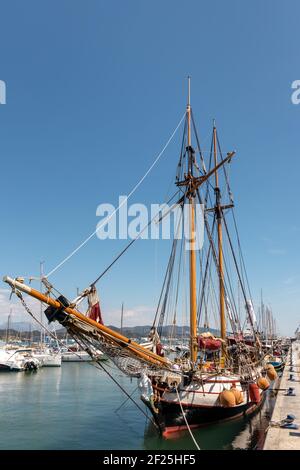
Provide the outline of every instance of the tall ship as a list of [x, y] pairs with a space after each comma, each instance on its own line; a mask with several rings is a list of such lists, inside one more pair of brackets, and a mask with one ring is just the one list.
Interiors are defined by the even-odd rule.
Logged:
[[[126, 376], [137, 378], [142, 402], [150, 410], [153, 422], [162, 434], [243, 417], [255, 412], [262, 405], [266, 390], [276, 378], [276, 373], [270, 364], [266, 363], [256, 324], [256, 320], [234, 209], [234, 202], [230, 183], [229, 170], [236, 157], [233, 151], [223, 154], [219, 140], [216, 123], [213, 122], [210, 150], [202, 151], [190, 100], [190, 83], [189, 79], [187, 104], [183, 124], [183, 133], [170, 211], [176, 210], [176, 221], [172, 235], [169, 260], [166, 267], [156, 311], [147, 343], [138, 343], [103, 323], [96, 286], [107, 272], [139, 237], [130, 242], [94, 282], [72, 301], [61, 295], [57, 296], [53, 287], [45, 277], [44, 282], [48, 292], [44, 293], [26, 284], [23, 279], [6, 276], [4, 280], [18, 296], [26, 309], [31, 313], [24, 297], [24, 293], [47, 305], [45, 314], [49, 322], [59, 322], [84, 351], [109, 374], [115, 384], [118, 380], [106, 370], [99, 358], [99, 350], [116, 365]], [[169, 213], [162, 212], [156, 219], [155, 223], [162, 224]], [[81, 311], [82, 302], [88, 300], [87, 314]]]

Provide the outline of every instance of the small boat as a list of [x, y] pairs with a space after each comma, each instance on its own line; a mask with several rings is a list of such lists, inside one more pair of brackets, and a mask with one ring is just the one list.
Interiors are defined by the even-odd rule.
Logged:
[[36, 358], [32, 356], [31, 350], [25, 349], [10, 350], [4, 349], [0, 349], [0, 371], [24, 371], [37, 370], [41, 366], [41, 362]]
[[20, 371], [24, 370], [23, 367], [23, 362], [22, 360], [18, 360], [17, 355], [16, 357], [14, 353], [8, 352], [8, 351], [4, 349], [0, 349], [0, 371]]
[[271, 360], [267, 362], [267, 364], [271, 364], [277, 372], [284, 370], [285, 362], [278, 358], [276, 359], [278, 360]]
[[[63, 350], [62, 351], [62, 362], [88, 362], [93, 361], [93, 359], [88, 352], [80, 350], [75, 350], [65, 348], [67, 349]], [[97, 360], [107, 360], [107, 358], [101, 351], [97, 351]]]
[[18, 360], [23, 361], [23, 370], [26, 371], [35, 371], [39, 369], [42, 365], [42, 363], [38, 358], [34, 357], [33, 353], [31, 348], [20, 348], [16, 350], [14, 354], [16, 355], [17, 359]]
[[49, 348], [41, 348], [43, 349], [32, 350], [33, 357], [39, 360], [41, 363], [43, 367], [61, 367], [62, 360], [62, 356], [60, 352], [55, 352], [53, 351]]
[[85, 362], [92, 361], [92, 359], [90, 355], [87, 352], [83, 351], [73, 351], [65, 350], [67, 351], [62, 351], [62, 362]]

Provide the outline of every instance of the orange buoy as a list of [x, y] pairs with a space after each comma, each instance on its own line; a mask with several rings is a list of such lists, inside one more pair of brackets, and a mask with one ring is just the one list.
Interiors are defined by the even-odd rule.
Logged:
[[275, 369], [272, 364], [268, 364], [265, 368], [267, 373], [268, 378], [272, 381], [276, 379], [277, 377], [277, 373]]
[[227, 407], [234, 407], [236, 404], [236, 398], [234, 393], [230, 390], [228, 390], [224, 389], [219, 395], [219, 399], [222, 406]]
[[266, 377], [259, 377], [257, 381], [257, 384], [259, 388], [263, 390], [267, 390], [268, 389], [270, 385], [269, 382]]
[[237, 405], [242, 403], [244, 400], [243, 393], [234, 386], [232, 386], [230, 390], [235, 396], [236, 403]]
[[251, 402], [255, 403], [259, 403], [261, 399], [261, 397], [258, 385], [256, 383], [253, 383], [249, 384], [249, 397]]

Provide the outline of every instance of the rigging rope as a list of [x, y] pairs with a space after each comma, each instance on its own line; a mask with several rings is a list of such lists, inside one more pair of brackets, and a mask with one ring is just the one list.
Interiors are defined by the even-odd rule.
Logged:
[[[88, 362], [87, 364], [92, 366], [99, 370], [101, 370], [107, 374], [110, 378], [122, 391], [126, 395], [127, 399], [133, 402], [136, 406], [145, 416], [156, 428], [158, 427], [154, 420], [148, 416], [145, 412], [140, 406], [125, 389], [110, 373], [99, 361], [100, 360], [95, 360], [95, 361], [99, 367], [98, 367], [92, 362]], [[14, 292], [20, 300], [24, 308], [27, 312], [48, 334], [50, 336], [56, 340], [59, 345], [60, 343], [63, 347], [67, 346], [61, 341], [47, 328], [43, 325], [33, 313], [24, 300], [23, 296], [20, 291], [14, 289], [13, 293]], [[80, 358], [82, 357], [74, 351], [71, 351]], [[73, 337], [76, 342], [81, 346], [74, 335]], [[67, 347], [68, 351], [71, 349]], [[89, 350], [89, 348], [86, 349]]]
[[[230, 238], [227, 224], [225, 218], [223, 218], [224, 224], [224, 225], [232, 254], [237, 273], [241, 288], [245, 303], [247, 306], [247, 297], [245, 289], [243, 284], [238, 266], [237, 261], [233, 248], [232, 242]], [[248, 311], [248, 318], [249, 318], [253, 333], [255, 337], [257, 342], [259, 343], [258, 336], [254, 326], [254, 320], [250, 314]]]
[[[136, 406], [153, 425], [157, 428], [158, 428], [158, 426], [155, 422], [153, 418], [149, 417], [139, 404], [136, 402], [132, 396], [134, 392], [130, 395], [125, 389], [113, 376], [103, 365], [100, 361], [96, 361], [97, 363], [101, 368], [109, 377], [120, 389], [132, 403], [136, 405]], [[88, 351], [89, 349], [85, 341], [81, 338], [81, 341], [86, 345], [87, 349]], [[73, 336], [76, 342], [77, 342], [77, 340], [76, 336]], [[80, 344], [79, 341], [78, 344]]]
[[[146, 230], [155, 220], [159, 216], [160, 212], [160, 210], [158, 210], [158, 211], [153, 217], [141, 230], [136, 237], [131, 240], [124, 248], [113, 260], [107, 267], [90, 285], [90, 287], [95, 285], [107, 272], [118, 260], [133, 244], [136, 240], [137, 241]], [[167, 202], [166, 204], [169, 204], [172, 200], [178, 193], [178, 190]]]
[[[250, 285], [245, 265], [243, 253], [241, 247], [240, 239], [234, 211], [234, 208], [232, 208], [232, 215], [237, 239], [239, 250], [240, 259], [241, 267], [241, 272], [240, 270], [241, 277], [244, 284], [244, 277], [243, 275], [245, 274], [246, 281], [249, 294], [252, 303], [253, 305], [253, 300], [250, 288]], [[234, 204], [233, 195], [230, 186], [229, 182], [229, 178], [225, 166], [223, 166], [223, 170], [225, 178], [227, 188], [230, 201], [230, 203]], [[223, 155], [220, 144], [219, 139], [217, 133], [217, 143], [221, 158], [222, 161], [223, 159]]]
[[130, 192], [122, 201], [119, 205], [103, 222], [103, 223], [97, 226], [96, 230], [92, 233], [79, 245], [55, 267], [44, 277], [48, 278], [53, 274], [84, 246], [87, 244], [90, 239], [94, 237], [97, 232], [113, 217], [135, 192], [139, 187], [154, 167], [161, 157], [172, 140], [186, 115], [186, 111], [174, 130], [164, 146], [151, 165], [143, 176], [134, 187]]

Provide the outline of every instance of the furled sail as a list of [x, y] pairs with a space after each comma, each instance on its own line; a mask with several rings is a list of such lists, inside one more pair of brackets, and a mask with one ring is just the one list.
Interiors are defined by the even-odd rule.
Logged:
[[102, 325], [104, 324], [102, 317], [100, 305], [100, 302], [97, 290], [95, 286], [92, 286], [88, 295], [88, 310], [87, 317], [93, 320]]

